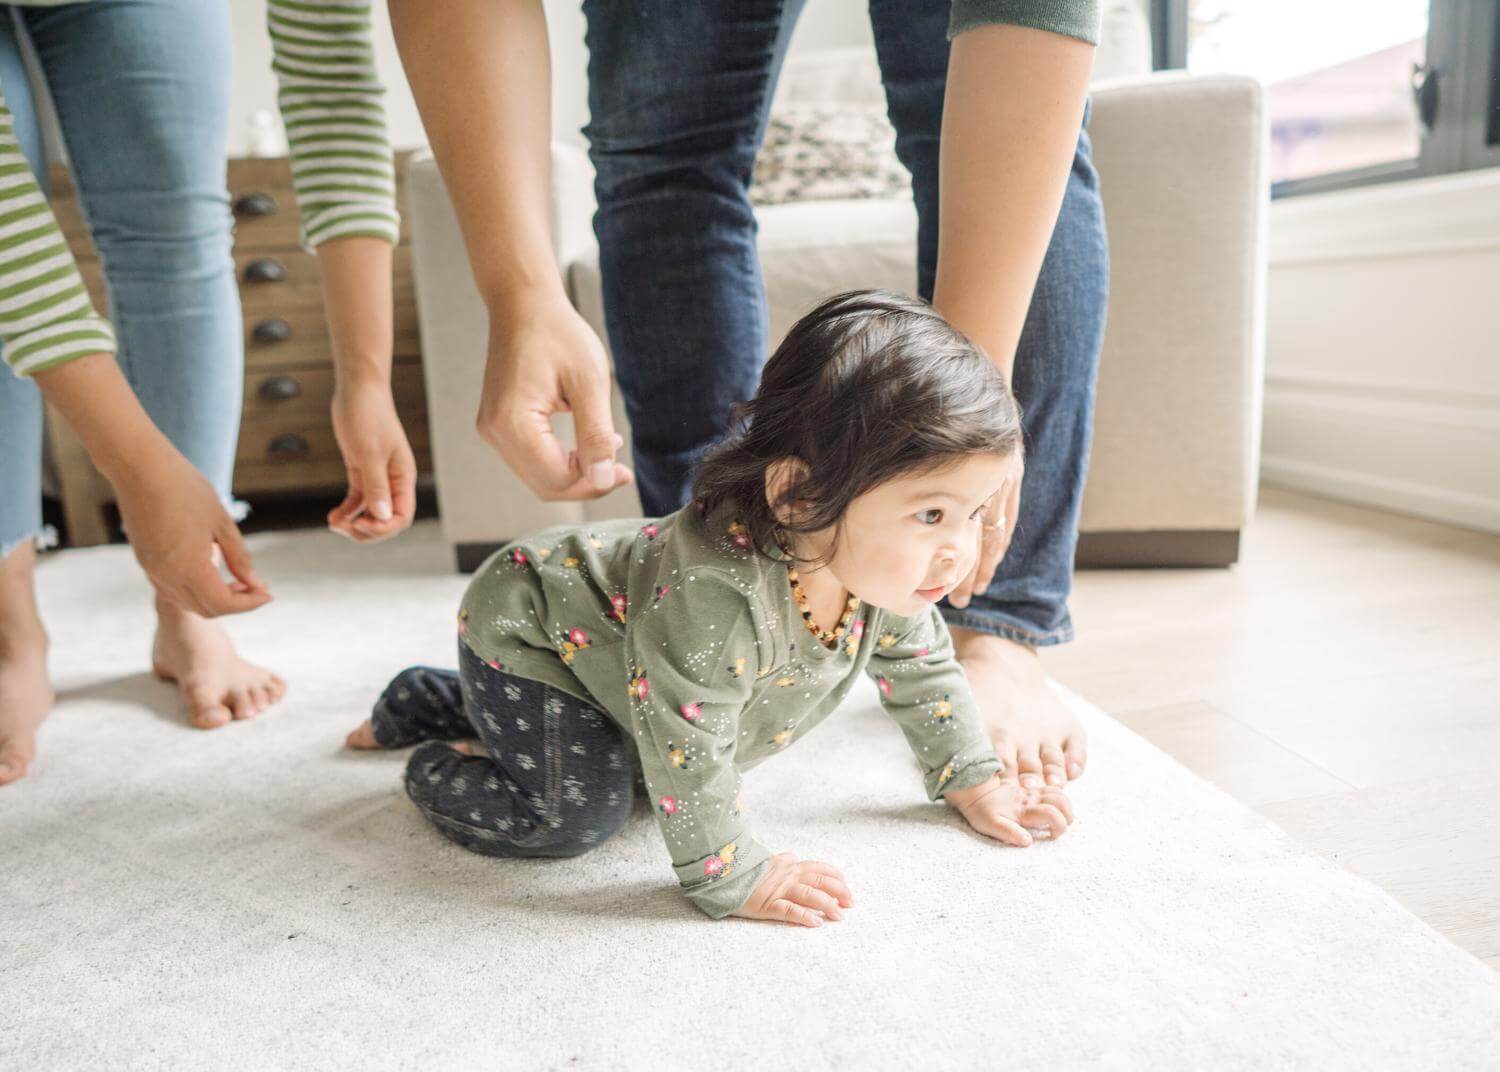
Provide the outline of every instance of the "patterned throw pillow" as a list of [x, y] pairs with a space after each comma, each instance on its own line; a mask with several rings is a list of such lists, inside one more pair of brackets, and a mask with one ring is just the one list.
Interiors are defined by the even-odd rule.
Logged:
[[754, 170], [749, 197], [755, 206], [821, 200], [910, 197], [910, 177], [895, 155], [893, 130], [881, 106], [860, 104], [801, 105], [788, 106], [772, 114]]

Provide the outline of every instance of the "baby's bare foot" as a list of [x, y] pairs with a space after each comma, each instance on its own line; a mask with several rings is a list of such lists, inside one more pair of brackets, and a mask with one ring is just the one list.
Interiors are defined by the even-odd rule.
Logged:
[[359, 749], [377, 749], [381, 747], [375, 739], [371, 719], [366, 719], [357, 727], [346, 736], [346, 743], [348, 747]]
[[1035, 649], [1007, 639], [960, 628], [951, 629], [959, 661], [971, 683], [985, 725], [997, 755], [1006, 765], [1006, 772], [1017, 770], [1026, 784], [1064, 785], [1082, 774], [1087, 762], [1087, 734], [1076, 714], [1063, 703], [1047, 684], [1045, 672]]
[[0, 559], [0, 787], [22, 778], [36, 752], [36, 731], [54, 704], [54, 695], [46, 672], [47, 638], [38, 614], [34, 596], [35, 549], [27, 542]]
[[158, 599], [157, 606], [159, 620], [152, 653], [153, 670], [161, 679], [176, 682], [188, 706], [191, 723], [200, 728], [216, 728], [234, 720], [251, 719], [283, 697], [287, 686], [282, 678], [268, 670], [243, 660], [236, 652], [231, 641], [218, 624]]

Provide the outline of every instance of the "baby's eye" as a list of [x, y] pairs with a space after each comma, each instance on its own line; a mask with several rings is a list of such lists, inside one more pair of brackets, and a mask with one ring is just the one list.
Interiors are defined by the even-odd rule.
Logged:
[[[936, 508], [921, 511], [916, 515], [922, 524], [932, 526], [940, 524], [943, 513], [942, 509]], [[934, 520], [924, 520], [930, 515], [937, 515]]]

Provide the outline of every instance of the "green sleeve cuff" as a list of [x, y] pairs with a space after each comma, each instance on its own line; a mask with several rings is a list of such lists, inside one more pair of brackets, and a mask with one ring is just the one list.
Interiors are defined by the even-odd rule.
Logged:
[[735, 912], [748, 901], [769, 865], [770, 852], [750, 835], [744, 834], [707, 857], [685, 864], [673, 866], [689, 900], [712, 918], [722, 918]]
[[943, 798], [948, 791], [965, 789], [984, 782], [1002, 769], [1002, 765], [986, 742], [985, 744], [972, 746], [955, 756], [945, 765], [925, 774], [924, 783], [930, 800], [936, 801]]
[[1098, 0], [953, 0], [948, 35], [950, 40], [970, 29], [983, 25], [1002, 24], [1021, 26], [1053, 32], [1095, 45], [1099, 44], [1100, 28], [1100, 9]]

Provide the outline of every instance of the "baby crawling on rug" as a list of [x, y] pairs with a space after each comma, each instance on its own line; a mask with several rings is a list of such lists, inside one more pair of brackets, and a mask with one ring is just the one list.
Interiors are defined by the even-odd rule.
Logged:
[[1015, 478], [1021, 435], [1020, 415], [1003, 377], [984, 353], [920, 301], [884, 292], [854, 292], [831, 298], [795, 325], [767, 365], [756, 398], [735, 410], [740, 429], [706, 455], [695, 472], [694, 502], [668, 517], [550, 528], [503, 547], [476, 571], [459, 610], [459, 670], [412, 667], [394, 678], [348, 743], [365, 748], [416, 747], [404, 775], [409, 796], [444, 835], [475, 852], [504, 857], [568, 857], [598, 846], [626, 823], [637, 787], [645, 787], [685, 895], [710, 917], [738, 916], [814, 927], [841, 917], [854, 898], [837, 867], [770, 850], [751, 832], [740, 803], [742, 773], [800, 740], [837, 708], [862, 673], [872, 677], [919, 764], [929, 798], [946, 800], [980, 833], [1011, 845], [1030, 845], [1029, 824], [1060, 837], [1073, 817], [1061, 787], [1025, 785], [994, 756], [937, 604], [973, 567], [984, 508]]

